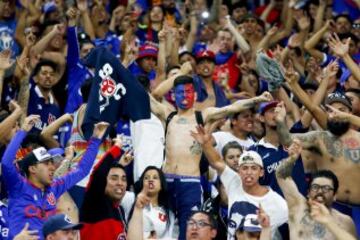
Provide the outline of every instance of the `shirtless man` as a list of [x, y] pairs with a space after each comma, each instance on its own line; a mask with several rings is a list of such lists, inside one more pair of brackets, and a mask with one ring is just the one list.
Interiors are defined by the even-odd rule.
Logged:
[[312, 131], [307, 133], [290, 135], [288, 128], [285, 123], [286, 110], [283, 105], [278, 105], [276, 110], [277, 114], [276, 120], [277, 122], [277, 130], [279, 134], [281, 143], [286, 146], [290, 145], [293, 138], [299, 138], [305, 148], [310, 150], [311, 157], [307, 159], [305, 164], [312, 167], [311, 171], [322, 170], [329, 170], [333, 171], [339, 180], [339, 190], [337, 194], [337, 205], [341, 204], [342, 209], [347, 207], [351, 214], [352, 211], [353, 218], [359, 233], [360, 227], [360, 208], [354, 205], [360, 205], [360, 188], [354, 186], [354, 183], [360, 182], [360, 133], [350, 128], [350, 122], [335, 119], [335, 112], [331, 108], [347, 113], [351, 113], [351, 104], [348, 98], [342, 94], [338, 92], [327, 95], [325, 102], [329, 107], [327, 111], [328, 117], [327, 123], [328, 131]]
[[332, 208], [332, 204], [335, 200], [336, 195], [339, 185], [337, 178], [333, 172], [329, 170], [322, 170], [313, 174], [311, 183], [308, 192], [308, 200], [299, 192], [291, 176], [291, 173], [295, 164], [301, 152], [301, 145], [299, 140], [295, 139], [289, 149], [289, 156], [278, 168], [276, 172], [277, 179], [287, 201], [289, 210], [290, 239], [294, 240], [301, 239], [313, 240], [314, 239], [322, 239], [327, 240], [338, 239], [324, 222], [318, 221], [313, 211], [319, 203], [325, 205], [329, 210], [333, 220], [332, 221], [342, 229], [356, 237], [356, 232], [354, 224], [351, 218]]
[[[201, 198], [202, 192], [200, 182], [200, 169], [199, 165], [202, 153], [201, 146], [190, 136], [190, 131], [195, 129], [197, 125], [195, 114], [194, 104], [196, 97], [192, 77], [181, 75], [174, 78], [173, 84], [176, 104], [178, 111], [169, 123], [167, 128], [165, 148], [166, 152], [166, 160], [163, 166], [164, 173], [167, 174], [168, 188], [170, 190], [171, 200], [175, 207], [175, 211], [178, 215], [180, 230], [180, 235], [179, 239], [185, 239], [186, 222], [191, 212], [191, 208], [201, 204]], [[269, 93], [265, 93], [260, 96], [250, 99], [237, 101], [231, 105], [221, 108], [208, 108], [203, 111], [202, 116], [205, 124], [252, 107], [259, 102], [269, 101], [271, 97]], [[154, 114], [158, 116], [161, 121], [165, 123], [172, 110], [157, 101], [151, 96], [151, 109]]]

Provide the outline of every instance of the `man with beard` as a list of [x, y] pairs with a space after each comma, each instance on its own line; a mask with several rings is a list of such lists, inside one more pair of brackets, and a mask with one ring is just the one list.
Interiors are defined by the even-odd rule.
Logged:
[[[353, 183], [360, 181], [360, 133], [350, 128], [350, 124], [348, 121], [336, 120], [334, 112], [329, 107], [327, 110], [328, 118], [326, 131], [313, 131], [302, 134], [290, 134], [285, 122], [286, 111], [283, 105], [278, 105], [276, 110], [277, 114], [276, 120], [277, 124], [277, 130], [279, 134], [281, 143], [286, 146], [290, 145], [293, 138], [299, 138], [305, 148], [310, 151], [311, 156], [308, 158], [306, 166], [313, 166], [313, 170], [322, 170], [327, 169], [333, 171], [339, 179], [340, 186], [337, 196], [337, 201], [334, 205], [334, 207], [345, 213], [351, 213], [359, 233], [360, 227], [360, 209], [358, 206], [360, 203], [360, 188], [354, 187]], [[328, 95], [324, 103], [333, 108], [346, 113], [351, 113], [352, 109], [351, 102], [343, 93], [336, 92]]]
[[338, 179], [332, 171], [328, 170], [322, 170], [315, 172], [312, 176], [312, 181], [310, 182], [307, 199], [299, 192], [291, 176], [295, 163], [299, 157], [302, 149], [301, 148], [300, 139], [295, 139], [289, 149], [289, 157], [283, 161], [276, 171], [278, 182], [284, 194], [289, 207], [289, 215], [290, 239], [294, 240], [301, 239], [322, 239], [327, 240], [338, 239], [326, 226], [318, 222], [313, 218], [312, 207], [315, 202], [325, 205], [329, 210], [335, 224], [339, 227], [356, 237], [356, 232], [354, 224], [350, 217], [341, 213], [332, 207], [333, 202], [335, 201], [336, 195], [339, 185]]
[[[166, 124], [165, 149], [165, 153], [166, 159], [163, 165], [163, 170], [166, 175], [172, 201], [174, 203], [175, 211], [179, 219], [180, 233], [179, 239], [185, 239], [186, 222], [191, 212], [191, 208], [200, 205], [202, 193], [200, 182], [200, 162], [202, 150], [200, 145], [191, 136], [189, 132], [195, 129], [195, 125], [200, 124], [199, 114], [195, 114], [194, 104], [196, 97], [194, 86], [194, 81], [192, 77], [183, 75], [181, 73], [174, 76], [169, 80], [162, 83], [162, 85], [173, 85], [175, 96], [175, 101], [178, 109], [175, 113], [165, 105], [161, 104], [151, 97], [151, 109], [154, 114], [158, 116], [161, 121]], [[220, 108], [207, 108], [201, 113], [204, 124], [211, 123], [217, 120], [252, 107], [260, 102], [269, 101], [271, 96], [266, 92], [260, 96], [249, 99], [240, 100], [228, 106]]]
[[[23, 158], [19, 163], [20, 168], [27, 177], [23, 177], [19, 172], [14, 163], [15, 157], [20, 145], [27, 134], [39, 119], [39, 116], [33, 115], [29, 115], [24, 121], [20, 130], [16, 134], [8, 146], [3, 156], [1, 165], [3, 178], [9, 194], [9, 239], [11, 239], [22, 230], [27, 221], [29, 224], [29, 230], [41, 230], [43, 224], [50, 216], [55, 215], [57, 201], [61, 195], [83, 178], [89, 173], [96, 156], [99, 146], [109, 124], [102, 122], [95, 124], [93, 135], [89, 142], [88, 147], [77, 167], [66, 175], [60, 178], [54, 179], [55, 166], [52, 158], [45, 148], [41, 147], [35, 149]], [[40, 235], [38, 239], [44, 239]]]
[[196, 109], [201, 110], [205, 109], [208, 107], [222, 107], [228, 105], [230, 101], [226, 97], [223, 90], [218, 84], [213, 81], [213, 75], [215, 67], [215, 54], [211, 51], [205, 50], [200, 52], [196, 55], [197, 69], [197, 74], [194, 79], [194, 84], [195, 90], [197, 94], [197, 98], [195, 106]]
[[[266, 185], [270, 186], [273, 190], [281, 195], [283, 194], [276, 180], [275, 172], [277, 168], [280, 164], [282, 160], [288, 156], [287, 150], [281, 143], [279, 139], [279, 135], [276, 131], [276, 124], [275, 117], [276, 119], [275, 107], [280, 103], [276, 101], [261, 104], [259, 110], [260, 114], [259, 118], [262, 123], [265, 127], [265, 136], [252, 146], [249, 149], [257, 152], [263, 159], [265, 175], [260, 181], [260, 183]], [[292, 176], [301, 192], [305, 194], [306, 190], [305, 175], [303, 166], [300, 160], [296, 165]]]

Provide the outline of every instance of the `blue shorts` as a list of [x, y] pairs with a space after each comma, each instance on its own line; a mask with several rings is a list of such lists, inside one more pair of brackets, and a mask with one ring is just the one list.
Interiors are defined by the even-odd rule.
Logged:
[[202, 201], [202, 190], [200, 182], [200, 177], [186, 176], [182, 176], [171, 174], [165, 174], [167, 182], [168, 187], [169, 199], [172, 205], [173, 210], [178, 219], [179, 223], [179, 232], [180, 230], [179, 239], [181, 240], [185, 240], [186, 236], [186, 223], [191, 214], [191, 212], [194, 207], [198, 209], [200, 208]]
[[356, 229], [358, 237], [359, 235], [360, 237], [360, 205], [353, 205], [344, 203], [337, 201], [333, 203], [332, 207], [344, 214], [348, 215], [349, 216], [353, 219]]

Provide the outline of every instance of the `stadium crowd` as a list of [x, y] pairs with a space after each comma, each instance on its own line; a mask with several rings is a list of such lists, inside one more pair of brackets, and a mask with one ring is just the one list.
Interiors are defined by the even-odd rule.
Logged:
[[0, 191], [0, 239], [30, 240], [34, 239], [57, 240], [138, 240], [142, 239], [231, 240], [354, 240], [360, 233], [360, 147], [360, 0], [62, 0], [0, 0], [0, 154], [1, 158]]

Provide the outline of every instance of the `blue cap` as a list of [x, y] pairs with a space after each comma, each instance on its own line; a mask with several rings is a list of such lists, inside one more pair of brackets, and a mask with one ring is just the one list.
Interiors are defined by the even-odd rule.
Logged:
[[73, 224], [67, 215], [62, 214], [58, 214], [48, 218], [48, 219], [44, 224], [42, 229], [44, 237], [48, 236], [50, 234], [55, 232], [59, 230], [71, 230], [69, 229], [76, 230], [81, 229], [83, 225], [81, 224]]
[[272, 101], [268, 102], [265, 102], [260, 104], [260, 106], [258, 110], [258, 112], [262, 115], [268, 110], [272, 108], [276, 107], [279, 102], [277, 101]]
[[65, 152], [64, 149], [60, 148], [53, 148], [47, 151], [51, 156], [54, 162], [59, 162], [63, 160], [64, 158], [63, 156]]
[[55, 2], [51, 1], [52, 2], [48, 2], [43, 5], [42, 9], [43, 13], [47, 14], [48, 13], [53, 12], [57, 10], [57, 7]]
[[238, 230], [246, 232], [261, 232], [262, 228], [257, 218], [257, 215], [255, 214], [247, 214], [242, 220], [242, 221], [239, 226]]

